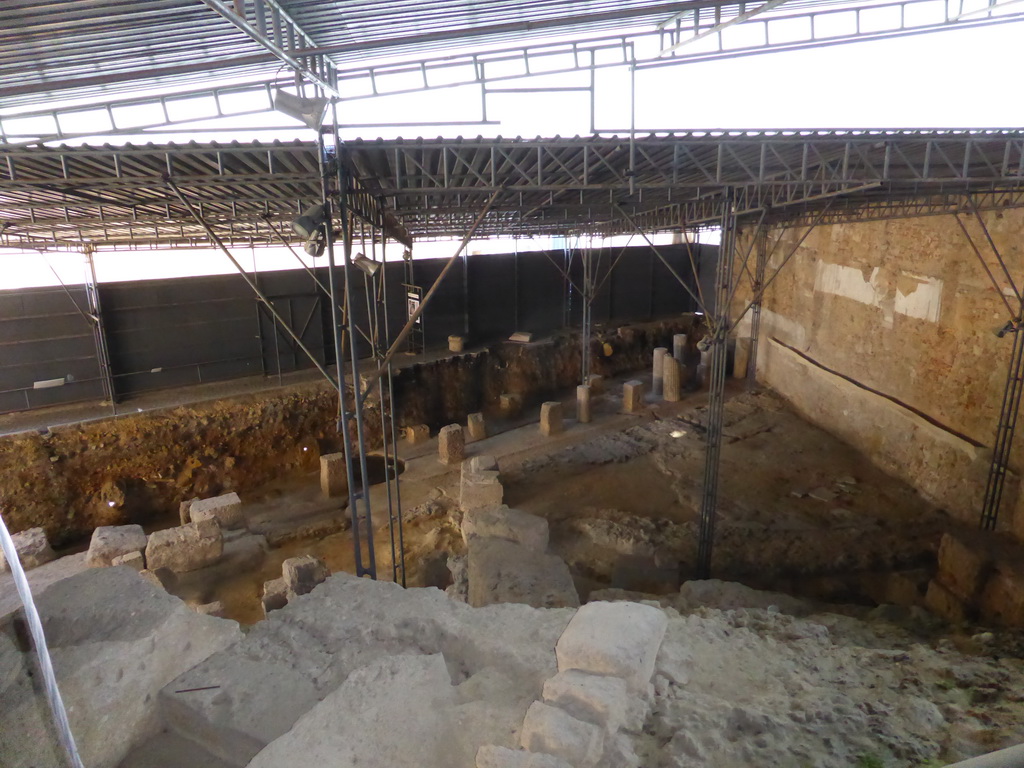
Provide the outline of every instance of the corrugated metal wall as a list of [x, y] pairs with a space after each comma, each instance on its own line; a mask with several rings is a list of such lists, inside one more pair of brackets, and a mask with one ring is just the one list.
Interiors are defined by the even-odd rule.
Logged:
[[[272, 375], [313, 367], [291, 338], [278, 328], [239, 275], [102, 284], [99, 289], [116, 391], [120, 398], [155, 390], [254, 375]], [[563, 251], [463, 257], [451, 270], [423, 316], [426, 348], [445, 346], [449, 335], [469, 333], [470, 343], [481, 344], [504, 338], [518, 330], [542, 333], [580, 324], [582, 298], [565, 280], [555, 263], [566, 267]], [[87, 308], [83, 286], [0, 292], [0, 413], [103, 398], [91, 324], [75, 307]], [[630, 248], [594, 299], [593, 322], [643, 321], [696, 309], [691, 300], [649, 248]], [[260, 287], [320, 362], [333, 362], [330, 303], [304, 270], [258, 274]], [[388, 326], [393, 337], [406, 321], [403, 263], [388, 265]], [[354, 321], [366, 328], [366, 282], [357, 270], [351, 285]], [[414, 261], [415, 283], [428, 288], [443, 268], [445, 259]], [[692, 275], [685, 246], [669, 246], [659, 249], [682, 277]], [[694, 245], [702, 276], [713, 270], [717, 247]], [[582, 286], [582, 263], [577, 255], [568, 267], [572, 281]], [[603, 277], [618, 250], [602, 252], [597, 269]], [[327, 285], [326, 268], [315, 270], [322, 284]], [[367, 344], [360, 339], [360, 356], [367, 354]], [[63, 385], [44, 387], [61, 379]]]

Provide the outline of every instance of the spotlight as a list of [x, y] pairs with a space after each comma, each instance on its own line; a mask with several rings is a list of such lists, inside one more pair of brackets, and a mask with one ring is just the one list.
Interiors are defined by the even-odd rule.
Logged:
[[326, 245], [325, 239], [318, 229], [306, 241], [303, 246], [305, 253], [311, 257], [316, 258], [323, 255]]
[[352, 263], [367, 275], [373, 277], [380, 268], [381, 264], [366, 257], [361, 252], [355, 256]]
[[314, 235], [317, 231], [326, 221], [326, 211], [325, 207], [321, 202], [310, 206], [299, 216], [291, 221], [292, 230], [302, 237], [309, 238]]
[[274, 108], [282, 113], [300, 121], [313, 130], [319, 131], [324, 121], [330, 100], [322, 97], [306, 98], [277, 89], [274, 95]]

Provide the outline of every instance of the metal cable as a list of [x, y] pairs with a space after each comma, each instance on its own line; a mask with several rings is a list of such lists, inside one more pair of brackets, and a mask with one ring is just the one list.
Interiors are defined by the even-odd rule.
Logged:
[[61, 743], [72, 768], [85, 768], [79, 755], [59, 690], [45, 638], [41, 621], [33, 599], [26, 575], [17, 553], [14, 542], [3, 519], [0, 514], [0, 547], [11, 569], [16, 589], [24, 608], [40, 669], [42, 673], [47, 698]]

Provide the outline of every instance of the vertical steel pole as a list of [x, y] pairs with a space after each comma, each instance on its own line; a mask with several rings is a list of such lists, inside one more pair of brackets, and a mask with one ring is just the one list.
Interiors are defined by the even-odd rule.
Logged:
[[716, 302], [709, 346], [711, 357], [711, 368], [705, 467], [698, 544], [697, 579], [710, 579], [717, 505], [723, 414], [727, 343], [729, 328], [729, 312], [728, 299], [731, 292], [736, 228], [736, 222], [731, 189], [726, 189], [721, 221], [721, 242], [716, 274]]
[[86, 293], [98, 364], [100, 372], [105, 401], [110, 403], [112, 413], [116, 416], [116, 405], [117, 397], [104, 321], [94, 260], [94, 248], [88, 244], [85, 249], [85, 254], [88, 264]]
[[582, 321], [581, 340], [582, 344], [581, 357], [581, 384], [588, 384], [591, 371], [591, 352], [592, 314], [593, 288], [591, 250], [588, 246], [582, 250], [583, 273]]
[[755, 387], [756, 367], [760, 330], [764, 284], [768, 257], [767, 238], [768, 232], [767, 227], [762, 224], [755, 232], [755, 242], [756, 256], [754, 282], [752, 288], [755, 301], [752, 306], [750, 342], [746, 376], [748, 389]]
[[993, 454], [986, 486], [980, 522], [981, 528], [985, 530], [995, 530], [997, 523], [1006, 477], [1009, 470], [1009, 461], [1024, 385], [1024, 331], [1019, 317], [1011, 321], [1010, 331], [1014, 338], [993, 449]]

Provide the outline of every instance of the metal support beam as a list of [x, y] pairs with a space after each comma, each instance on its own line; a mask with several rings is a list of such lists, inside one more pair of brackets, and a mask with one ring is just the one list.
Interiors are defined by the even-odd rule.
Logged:
[[1006, 477], [1009, 470], [1009, 461], [1024, 385], [1024, 331], [1021, 327], [1021, 320], [1018, 315], [1000, 334], [1011, 333], [1013, 341], [992, 456], [980, 517], [980, 527], [985, 530], [995, 530], [997, 524]]
[[724, 409], [724, 393], [729, 322], [728, 298], [731, 292], [736, 234], [736, 220], [731, 194], [726, 192], [721, 219], [721, 243], [716, 273], [716, 298], [714, 321], [708, 339], [708, 351], [710, 355], [710, 381], [704, 477], [701, 506], [696, 575], [698, 579], [710, 579], [717, 509], [719, 471]]
[[752, 283], [752, 291], [756, 301], [752, 302], [751, 309], [751, 319], [750, 344], [748, 356], [746, 376], [748, 387], [753, 387], [756, 382], [756, 367], [760, 332], [763, 297], [763, 290], [768, 257], [768, 229], [763, 226], [759, 226], [754, 235], [754, 248], [756, 252], [754, 275]]
[[105, 402], [110, 404], [112, 411], [116, 416], [116, 408], [117, 396], [109, 353], [109, 349], [103, 316], [93, 254], [93, 249], [90, 245], [85, 248], [85, 254], [88, 264], [85, 287], [98, 364], [104, 393]]

